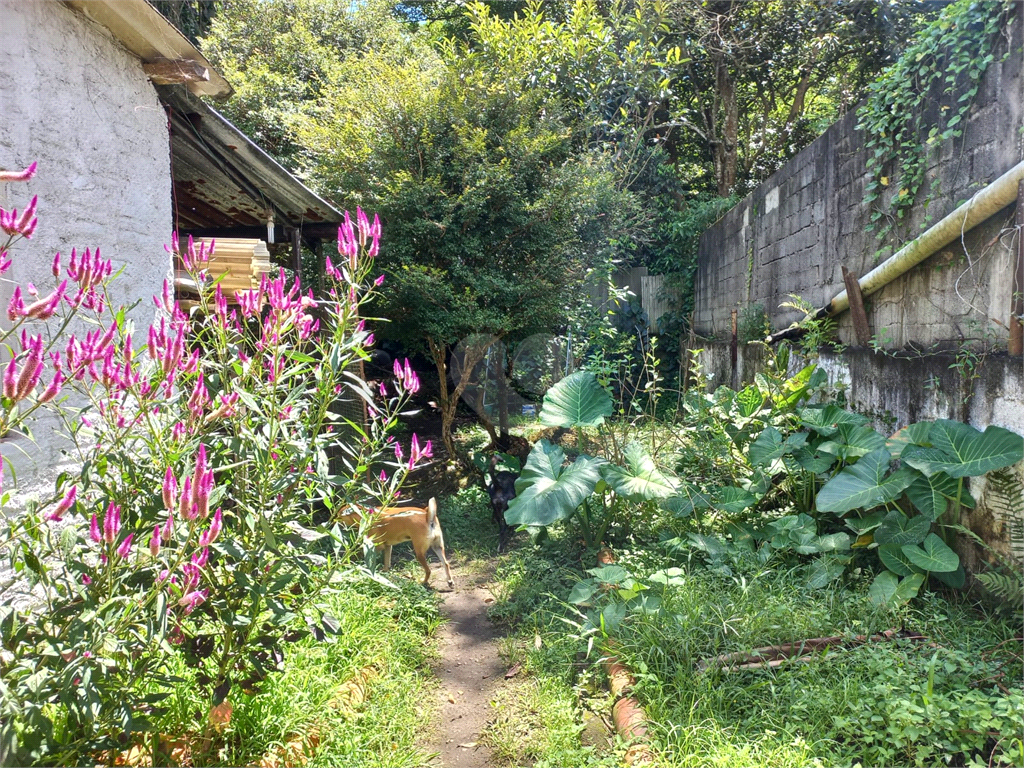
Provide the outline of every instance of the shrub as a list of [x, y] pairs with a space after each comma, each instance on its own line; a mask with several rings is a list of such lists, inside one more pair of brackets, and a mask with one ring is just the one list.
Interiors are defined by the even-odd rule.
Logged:
[[[409, 458], [388, 433], [418, 380], [408, 365], [395, 367], [396, 383], [373, 396], [355, 369], [373, 341], [359, 315], [382, 281], [369, 279], [381, 229], [359, 210], [356, 227], [347, 219], [339, 234], [340, 267], [327, 262], [327, 295], [317, 299], [281, 274], [229, 299], [208, 269], [212, 245], [169, 248], [198, 286], [199, 298], [187, 313], [175, 300], [169, 282], [156, 300], [157, 320], [143, 333], [107, 297], [113, 266], [96, 251], [53, 260], [54, 292], [26, 306], [17, 288], [7, 312], [13, 326], [0, 339], [21, 348], [6, 366], [0, 424], [6, 430], [21, 428], [38, 409], [52, 409], [67, 428], [81, 471], [60, 475], [54, 495], [3, 522], [0, 543], [32, 598], [28, 609], [0, 608], [0, 750], [4, 762], [74, 762], [128, 745], [136, 733], [151, 730], [174, 679], [167, 673], [170, 655], [182, 653], [211, 704], [218, 704], [235, 688], [251, 691], [284, 661], [283, 644], [309, 634], [322, 638], [339, 627], [319, 600], [335, 572], [359, 549], [360, 538], [330, 522], [339, 506], [355, 501], [384, 506], [395, 497], [409, 469], [431, 450], [413, 437]], [[34, 201], [22, 216], [0, 210], [7, 241], [1, 249], [0, 272], [10, 266], [7, 249], [34, 231]], [[368, 426], [340, 417], [333, 407], [342, 396], [365, 401], [372, 417]], [[341, 453], [335, 469], [328, 460], [329, 449]], [[86, 323], [94, 328], [85, 333], [65, 332]]]

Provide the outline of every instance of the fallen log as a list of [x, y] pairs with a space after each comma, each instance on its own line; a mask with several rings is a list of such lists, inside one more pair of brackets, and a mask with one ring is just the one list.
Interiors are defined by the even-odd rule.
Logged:
[[734, 652], [699, 661], [695, 665], [696, 671], [701, 672], [716, 666], [723, 671], [766, 668], [776, 668], [788, 661], [807, 662], [813, 657], [807, 653], [836, 648], [853, 648], [871, 642], [883, 642], [895, 639], [905, 639], [917, 641], [928, 639], [923, 635], [893, 629], [889, 629], [872, 636], [859, 635], [852, 638], [837, 636], [811, 638], [800, 641], [756, 648], [749, 652]]

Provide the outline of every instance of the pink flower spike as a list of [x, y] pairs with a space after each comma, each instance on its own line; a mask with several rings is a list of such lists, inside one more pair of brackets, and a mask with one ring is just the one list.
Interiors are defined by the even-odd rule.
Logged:
[[0, 182], [24, 182], [29, 180], [35, 176], [37, 168], [37, 162], [33, 162], [28, 167], [21, 171], [0, 171]]
[[75, 502], [77, 493], [77, 486], [72, 486], [65, 494], [53, 511], [45, 518], [50, 521], [60, 521], [65, 513], [68, 511]]
[[161, 528], [159, 524], [154, 526], [152, 535], [149, 542], [149, 547], [150, 553], [153, 558], [157, 557], [159, 553], [161, 544]]
[[375, 336], [373, 333], [369, 333], [364, 342], [364, 347], [372, 347], [375, 341]]
[[398, 462], [402, 462], [404, 457], [403, 451], [400, 443], [396, 442], [394, 449], [395, 455]]
[[388, 479], [386, 472], [382, 469], [379, 476], [380, 483], [387, 483]]
[[205, 544], [200, 544], [203, 548], [199, 553], [192, 556], [191, 562], [195, 567], [200, 569], [205, 568], [208, 562], [209, 555], [209, 551]]
[[0, 251], [0, 274], [5, 273], [11, 266], [12, 262], [8, 255], [7, 251]]
[[135, 535], [130, 533], [117, 548], [116, 553], [120, 558], [125, 559], [129, 556], [131, 548], [131, 544]]
[[199, 591], [194, 591], [182, 597], [178, 605], [184, 607], [184, 613], [189, 614], [193, 611], [206, 600], [208, 594], [208, 590], [203, 590]]
[[201, 534], [199, 542], [200, 546], [205, 547], [213, 543], [217, 538], [222, 529], [222, 510], [218, 508], [211, 522], [209, 529]]
[[59, 277], [61, 269], [61, 256], [60, 251], [56, 252], [52, 262], [51, 269], [52, 273], [54, 277]]
[[179, 499], [179, 516], [186, 520], [193, 520], [197, 514], [192, 498], [192, 478], [186, 476], [182, 486], [181, 493]]
[[165, 508], [169, 513], [173, 511], [176, 503], [177, 485], [177, 481], [171, 467], [168, 467], [165, 473], [162, 489], [162, 496]]
[[3, 397], [14, 400], [17, 388], [18, 374], [16, 359], [12, 358], [6, 367], [3, 379]]
[[387, 396], [387, 391], [385, 383], [381, 381], [378, 386], [378, 391], [379, 389], [380, 396], [386, 398]]
[[382, 286], [385, 280], [385, 276], [383, 273], [377, 277], [374, 282], [374, 286], [378, 288]]
[[433, 455], [432, 450], [432, 441], [428, 440], [425, 445], [421, 452], [421, 458], [432, 458]]
[[103, 523], [103, 538], [106, 543], [110, 544], [116, 540], [121, 527], [120, 507], [111, 502], [106, 512]]
[[81, 578], [82, 583], [87, 586], [92, 584], [92, 578], [85, 574], [84, 573]]
[[169, 511], [167, 519], [161, 529], [161, 538], [165, 543], [170, 541], [173, 535], [174, 521], [173, 514]]
[[14, 322], [20, 317], [26, 316], [26, 308], [23, 300], [20, 286], [16, 286], [13, 292], [7, 308], [7, 316], [10, 321]]
[[91, 518], [90, 525], [90, 539], [96, 543], [100, 543], [103, 539], [100, 529], [99, 521], [97, 515], [94, 513]]

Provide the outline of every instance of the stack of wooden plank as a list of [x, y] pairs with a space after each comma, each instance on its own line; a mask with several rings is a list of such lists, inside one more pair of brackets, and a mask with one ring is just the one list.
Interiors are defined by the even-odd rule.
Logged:
[[[272, 269], [269, 252], [264, 241], [257, 239], [229, 238], [216, 238], [214, 251], [209, 261], [208, 271], [212, 279], [223, 277], [220, 283], [223, 292], [229, 303], [235, 303], [235, 292], [258, 288], [262, 276]], [[211, 239], [203, 238], [202, 242], [209, 246]]]

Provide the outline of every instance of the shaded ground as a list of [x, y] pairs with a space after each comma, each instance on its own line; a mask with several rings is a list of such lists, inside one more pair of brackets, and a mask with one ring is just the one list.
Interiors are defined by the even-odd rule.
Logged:
[[456, 567], [454, 591], [444, 593], [441, 611], [449, 621], [439, 630], [440, 658], [434, 668], [441, 685], [437, 732], [429, 749], [440, 754], [433, 764], [449, 768], [470, 768], [493, 765], [491, 751], [483, 742], [482, 736], [493, 710], [491, 702], [496, 691], [504, 682], [505, 666], [498, 655], [498, 633], [486, 614], [487, 606], [494, 599], [486, 586], [493, 570], [470, 572]]

